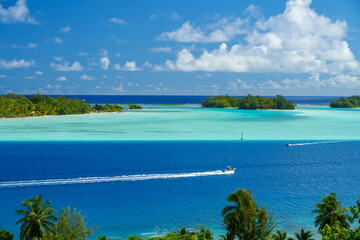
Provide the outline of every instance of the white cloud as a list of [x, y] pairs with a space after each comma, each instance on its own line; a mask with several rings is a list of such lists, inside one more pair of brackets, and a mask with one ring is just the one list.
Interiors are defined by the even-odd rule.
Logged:
[[58, 71], [82, 71], [83, 69], [83, 68], [79, 62], [77, 61], [72, 64], [69, 65], [69, 62], [63, 61], [65, 62], [57, 64], [51, 63], [50, 62], [50, 66], [54, 69]]
[[43, 72], [39, 71], [35, 71], [37, 72], [34, 74], [39, 75], [43, 75]]
[[28, 48], [36, 48], [38, 45], [35, 43], [28, 43], [27, 47], [28, 45]]
[[172, 51], [171, 47], [155, 47], [150, 49], [151, 52], [160, 53], [171, 53]]
[[[155, 66], [155, 70], [191, 71], [226, 72], [271, 72], [294, 73], [321, 73], [340, 74], [348, 72], [356, 74], [360, 72], [360, 65], [351, 51], [346, 40], [347, 25], [345, 21], [333, 21], [329, 18], [318, 14], [310, 8], [311, 0], [289, 0], [283, 13], [268, 19], [260, 18], [252, 31], [247, 32], [244, 44], [236, 44], [230, 47], [223, 43], [218, 48], [211, 51], [204, 50], [200, 56], [195, 58], [190, 49], [184, 48], [178, 53], [176, 61], [166, 61], [165, 65]], [[205, 36], [200, 28], [194, 28], [189, 23], [181, 28], [186, 32], [178, 35], [179, 31], [165, 34], [170, 39], [176, 39], [180, 41], [205, 41], [210, 39], [210, 36]]]
[[59, 81], [65, 81], [68, 79], [64, 76], [61, 76], [56, 79]]
[[126, 21], [122, 19], [118, 18], [112, 18], [108, 21], [110, 22], [120, 24], [122, 25], [126, 25]]
[[35, 79], [36, 76], [25, 76], [24, 79]]
[[180, 28], [174, 31], [161, 33], [157, 38], [157, 40], [164, 40], [182, 42], [200, 42], [204, 43], [219, 42], [223, 42], [231, 40], [234, 36], [247, 32], [243, 26], [246, 21], [238, 18], [233, 21], [225, 18], [219, 21], [215, 24], [209, 25], [204, 29], [194, 25], [189, 21], [185, 22]]
[[52, 89], [54, 89], [52, 88], [57, 89], [61, 87], [61, 85], [55, 85], [57, 84], [53, 85], [48, 84], [46, 88]]
[[123, 85], [121, 84], [120, 83], [117, 87], [115, 86], [112, 87], [112, 90], [116, 92], [124, 92]]
[[26, 5], [26, 0], [17, 0], [17, 1], [14, 6], [11, 6], [6, 9], [6, 7], [5, 9], [1, 3], [0, 4], [0, 22], [5, 23], [15, 23], [20, 22], [34, 24], [38, 24], [38, 22], [29, 15], [29, 10]]
[[107, 57], [103, 57], [101, 58], [100, 59], [100, 64], [102, 69], [104, 70], [108, 70], [110, 62], [109, 58]]
[[61, 32], [66, 33], [70, 32], [70, 28], [71, 29], [68, 25], [67, 27], [64, 27], [60, 29]]
[[25, 89], [24, 92], [26, 94], [38, 94], [36, 93], [43, 94], [49, 94], [49, 93], [48, 91], [41, 88], [40, 88], [36, 90], [31, 90]]
[[32, 66], [35, 66], [35, 61], [27, 61], [23, 59], [19, 60], [15, 60], [9, 61], [2, 59], [0, 59], [0, 69], [7, 69], [24, 68], [28, 68]]
[[116, 53], [115, 56], [117, 57], [121, 57], [121, 54], [120, 53]]
[[59, 61], [61, 61], [65, 58], [62, 56], [57, 56], [52, 58], [54, 58], [54, 60]]
[[80, 78], [83, 80], [95, 80], [95, 78], [86, 74], [83, 74]]
[[85, 52], [79, 52], [78, 55], [81, 56], [86, 56], [89, 55]]
[[205, 74], [196, 76], [198, 79], [207, 78], [212, 76], [212, 74], [208, 73]]
[[6, 78], [7, 76], [3, 74], [2, 75], [1, 73], [0, 78]]
[[114, 67], [115, 70], [124, 71], [139, 71], [143, 70], [141, 68], [137, 68], [136, 66], [136, 62], [134, 61], [127, 61], [124, 66], [122, 66], [119, 64], [115, 64]]
[[58, 37], [55, 37], [54, 40], [55, 43], [60, 44], [64, 43], [64, 40]]

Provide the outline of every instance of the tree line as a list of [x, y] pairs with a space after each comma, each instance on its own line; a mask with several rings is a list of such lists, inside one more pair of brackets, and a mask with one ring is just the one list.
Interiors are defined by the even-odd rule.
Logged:
[[330, 102], [330, 107], [333, 108], [358, 108], [360, 105], [360, 96], [358, 95], [354, 95], [346, 98], [344, 97], [340, 97], [339, 99], [335, 99]]
[[[87, 227], [84, 221], [84, 216], [74, 208], [69, 207], [63, 208], [57, 216], [53, 214], [55, 210], [50, 204], [50, 200], [43, 201], [42, 194], [22, 202], [22, 208], [18, 209], [15, 213], [21, 217], [16, 224], [20, 224], [20, 240], [85, 240], [97, 227]], [[228, 205], [222, 211], [223, 223], [226, 233], [219, 239], [226, 240], [295, 240], [287, 236], [287, 232], [278, 230], [274, 232], [276, 225], [273, 213], [268, 211], [266, 206], [260, 206], [253, 197], [250, 190], [246, 189], [238, 189], [237, 191], [228, 195], [227, 199]], [[311, 212], [316, 215], [314, 223], [322, 237], [323, 240], [360, 240], [360, 198], [357, 200], [356, 205], [349, 207], [342, 207], [341, 201], [337, 197], [336, 193], [332, 193], [320, 199], [320, 202], [315, 204], [315, 209]], [[210, 229], [200, 225], [198, 231], [189, 231], [184, 228], [171, 232], [164, 236], [144, 238], [147, 240], [214, 240], [214, 234]], [[313, 240], [313, 232], [302, 230], [298, 233], [294, 233], [296, 240]], [[14, 240], [14, 234], [2, 228], [0, 230], [0, 240]], [[145, 240], [137, 236], [129, 236], [128, 240]], [[98, 240], [106, 240], [106, 236], [98, 236]]]
[[92, 105], [86, 103], [85, 100], [81, 100], [74, 98], [70, 99], [63, 96], [56, 97], [54, 98], [49, 96], [37, 94], [30, 96], [26, 96], [10, 93], [6, 95], [0, 95], [0, 118], [30, 117], [31, 116], [58, 115], [83, 114], [94, 112], [120, 112], [124, 109], [121, 106], [117, 105], [106, 104], [102, 105], [97, 104], [93, 107]]
[[229, 108], [250, 109], [275, 109], [290, 110], [295, 109], [294, 104], [290, 100], [286, 100], [282, 95], [276, 95], [276, 97], [269, 97], [253, 96], [249, 94], [241, 98], [233, 97], [226, 95], [222, 95], [213, 97], [209, 97], [201, 101], [201, 105], [204, 107], [223, 108]]

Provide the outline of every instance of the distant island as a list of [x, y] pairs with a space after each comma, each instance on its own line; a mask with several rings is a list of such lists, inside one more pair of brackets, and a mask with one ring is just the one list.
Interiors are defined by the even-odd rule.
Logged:
[[64, 96], [55, 97], [55, 98], [44, 95], [36, 94], [32, 95], [31, 97], [10, 93], [6, 95], [0, 95], [0, 118], [6, 118], [29, 117], [33, 116], [56, 115], [84, 114], [90, 113], [109, 112], [120, 112], [124, 109], [119, 105], [103, 104], [105, 105], [95, 104], [93, 108], [93, 106], [85, 102], [85, 100], [81, 100], [74, 98], [67, 98]]
[[271, 97], [265, 98], [266, 97], [247, 95], [241, 98], [233, 97], [229, 96], [219, 95], [221, 96], [209, 97], [205, 100], [201, 101], [201, 105], [204, 107], [213, 108], [227, 108], [250, 109], [275, 109], [290, 110], [295, 109], [294, 104], [290, 100], [286, 100], [283, 96], [279, 95], [275, 97]]
[[338, 98], [340, 99], [335, 99], [330, 102], [330, 107], [333, 108], [358, 108], [360, 104], [360, 96], [358, 95], [354, 95], [347, 98], [343, 97]]

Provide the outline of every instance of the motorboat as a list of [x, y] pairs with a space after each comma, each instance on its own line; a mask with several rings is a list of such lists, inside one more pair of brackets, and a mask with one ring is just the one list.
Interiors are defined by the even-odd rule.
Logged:
[[286, 146], [291, 146], [291, 144], [290, 143], [286, 143]]
[[222, 170], [223, 173], [230, 174], [234, 174], [236, 169], [237, 168], [233, 168], [230, 166], [226, 166], [228, 167], [224, 170]]

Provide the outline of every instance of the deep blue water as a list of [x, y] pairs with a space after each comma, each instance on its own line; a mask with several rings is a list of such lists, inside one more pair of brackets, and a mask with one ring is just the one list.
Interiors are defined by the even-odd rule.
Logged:
[[[73, 98], [72, 97], [86, 100], [87, 103], [112, 104], [200, 104], [201, 100], [205, 100], [208, 96], [192, 96], [170, 95], [68, 95], [67, 97]], [[331, 96], [286, 96], [286, 99], [293, 101], [296, 104], [328, 104], [332, 100], [339, 97]]]
[[106, 177], [122, 175], [145, 174], [189, 173], [218, 170], [230, 165], [237, 168], [236, 174], [228, 176], [223, 175], [172, 179], [161, 179], [138, 181], [126, 181], [102, 183], [3, 188], [0, 186], [0, 226], [12, 231], [18, 236], [19, 227], [14, 225], [18, 218], [13, 212], [22, 206], [20, 201], [42, 193], [45, 199], [51, 199], [54, 207], [59, 210], [63, 206], [72, 205], [83, 212], [89, 225], [101, 227], [89, 239], [95, 239], [99, 235], [126, 237], [131, 234], [151, 231], [157, 226], [161, 229], [171, 230], [185, 226], [192, 227], [202, 224], [211, 227], [218, 232], [221, 228], [221, 209], [226, 206], [226, 195], [240, 188], [250, 188], [255, 198], [261, 205], [266, 204], [269, 210], [274, 212], [280, 230], [298, 231], [302, 228], [314, 230], [312, 211], [316, 202], [323, 196], [333, 191], [337, 192], [345, 205], [354, 205], [359, 195], [360, 183], [360, 142], [342, 142], [286, 147], [284, 141], [189, 141], [77, 142], [0, 142], [0, 184], [5, 181], [18, 180], [88, 177]]

